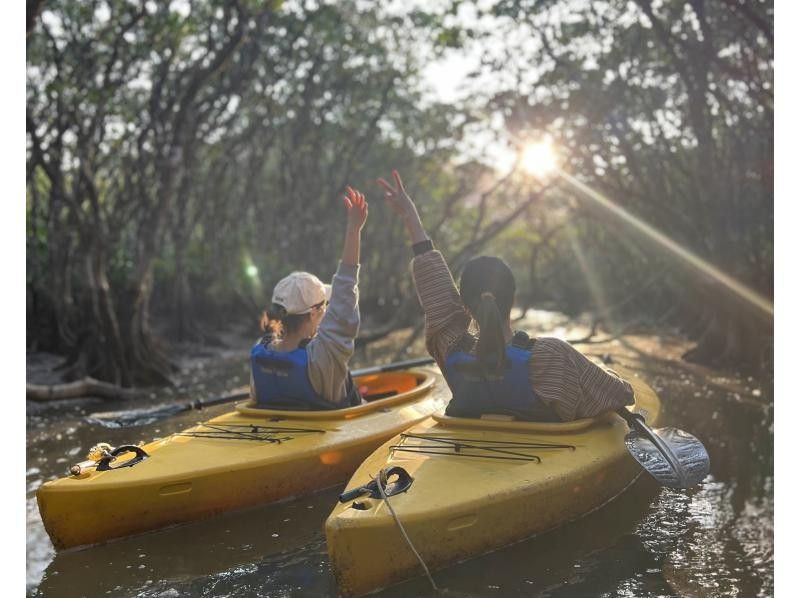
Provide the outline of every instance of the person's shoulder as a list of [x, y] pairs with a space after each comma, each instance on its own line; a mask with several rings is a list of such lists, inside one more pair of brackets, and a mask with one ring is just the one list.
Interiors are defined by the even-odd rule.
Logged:
[[561, 339], [553, 337], [535, 337], [533, 347], [539, 351], [545, 351], [557, 353], [570, 353], [576, 351], [572, 345]]
[[513, 334], [510, 346], [519, 349], [525, 350], [530, 352], [533, 348], [537, 340], [536, 338], [528, 335], [528, 333], [523, 330], [516, 330]]
[[450, 352], [462, 352], [472, 354], [475, 352], [478, 338], [468, 330], [465, 330], [463, 334], [454, 342]]

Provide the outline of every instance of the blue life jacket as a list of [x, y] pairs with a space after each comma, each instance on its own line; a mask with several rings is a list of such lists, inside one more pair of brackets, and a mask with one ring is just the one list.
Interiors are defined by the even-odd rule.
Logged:
[[443, 373], [453, 395], [446, 410], [447, 415], [459, 417], [479, 417], [484, 414], [496, 414], [511, 415], [523, 420], [536, 421], [557, 422], [561, 421], [557, 414], [542, 401], [532, 389], [529, 377], [529, 364], [533, 342], [524, 332], [517, 332], [511, 345], [506, 347], [506, 369], [502, 376], [483, 371], [476, 357], [459, 347], [447, 356]]
[[284, 410], [329, 410], [353, 406], [361, 404], [361, 397], [348, 370], [346, 385], [347, 398], [344, 404], [335, 404], [325, 399], [314, 390], [308, 375], [308, 356], [304, 342], [294, 351], [281, 352], [268, 349], [267, 345], [272, 338], [265, 337], [251, 349], [251, 366], [257, 407]]

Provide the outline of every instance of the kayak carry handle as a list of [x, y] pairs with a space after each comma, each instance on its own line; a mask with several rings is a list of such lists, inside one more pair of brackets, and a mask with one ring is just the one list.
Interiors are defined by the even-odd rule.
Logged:
[[[105, 471], [118, 469], [126, 467], [132, 467], [150, 456], [145, 450], [138, 446], [132, 445], [123, 445], [111, 451], [108, 455], [101, 458], [97, 463], [96, 471]], [[110, 464], [118, 456], [128, 452], [135, 452], [135, 457], [123, 463], [112, 467]]]
[[[395, 482], [385, 483], [384, 491], [387, 497], [407, 491], [413, 483], [413, 479], [405, 469], [399, 466], [394, 466], [385, 471], [386, 480], [393, 476], [398, 476]], [[377, 479], [372, 479], [368, 484], [346, 491], [339, 495], [339, 502], [344, 503], [355, 499], [366, 494], [371, 498], [381, 498], [380, 492], [377, 486]]]

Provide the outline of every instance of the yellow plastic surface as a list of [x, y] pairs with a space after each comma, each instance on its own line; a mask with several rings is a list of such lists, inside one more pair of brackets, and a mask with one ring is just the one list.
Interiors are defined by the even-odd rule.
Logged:
[[565, 433], [583, 430], [598, 422], [605, 421], [606, 417], [585, 418], [567, 422], [539, 422], [517, 421], [509, 419], [495, 419], [485, 416], [479, 419], [469, 418], [453, 417], [435, 413], [432, 418], [443, 427], [465, 428], [487, 430], [503, 430], [525, 432]]
[[[91, 470], [78, 476], [66, 477], [43, 484], [37, 492], [40, 514], [53, 543], [58, 549], [97, 543], [114, 538], [208, 517], [227, 511], [311, 493], [345, 481], [369, 453], [386, 440], [445, 406], [450, 394], [438, 370], [425, 368], [408, 371], [420, 385], [399, 395], [357, 407], [335, 411], [291, 412], [240, 408], [143, 447], [150, 457], [132, 467], [102, 472]], [[189, 436], [184, 434], [215, 434], [218, 429], [227, 430], [222, 438]], [[251, 440], [254, 428], [270, 440]], [[119, 464], [132, 457], [121, 456]]]
[[[495, 549], [562, 525], [598, 508], [622, 492], [641, 472], [641, 467], [628, 453], [623, 441], [629, 427], [619, 416], [609, 414], [565, 428], [569, 424], [537, 424], [431, 417], [384, 444], [364, 461], [345, 488], [350, 489], [367, 484], [381, 469], [401, 465], [415, 480], [408, 491], [388, 498], [396, 513], [429, 568], [435, 569]], [[330, 559], [342, 596], [361, 595], [423, 572], [382, 499], [358, 498], [362, 510], [354, 508], [351, 501], [335, 506], [325, 525]], [[650, 425], [657, 423], [661, 404], [652, 389], [636, 377], [622, 373], [635, 389], [636, 403], [632, 410], [642, 412]], [[486, 451], [486, 446], [540, 457], [542, 461], [499, 459], [509, 453]], [[551, 443], [574, 446], [574, 450], [567, 448], [520, 448], [522, 443]], [[458, 442], [458, 450], [442, 441]]]

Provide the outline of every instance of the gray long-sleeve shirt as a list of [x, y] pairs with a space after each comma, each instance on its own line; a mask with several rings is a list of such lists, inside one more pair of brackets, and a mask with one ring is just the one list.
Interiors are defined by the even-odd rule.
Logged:
[[359, 266], [340, 263], [332, 281], [331, 298], [326, 312], [321, 322], [317, 333], [306, 346], [308, 357], [308, 374], [314, 390], [324, 399], [343, 406], [347, 395], [346, 383], [348, 370], [348, 362], [354, 351], [354, 340], [358, 333], [360, 325], [358, 282]]
[[[360, 324], [360, 314], [358, 304], [358, 280], [359, 266], [340, 263], [332, 281], [331, 298], [316, 335], [306, 345], [308, 360], [308, 374], [312, 387], [321, 398], [332, 403], [338, 407], [347, 407], [347, 388], [348, 362], [354, 351], [354, 340], [358, 333]], [[250, 383], [252, 397], [256, 397], [252, 373]]]

